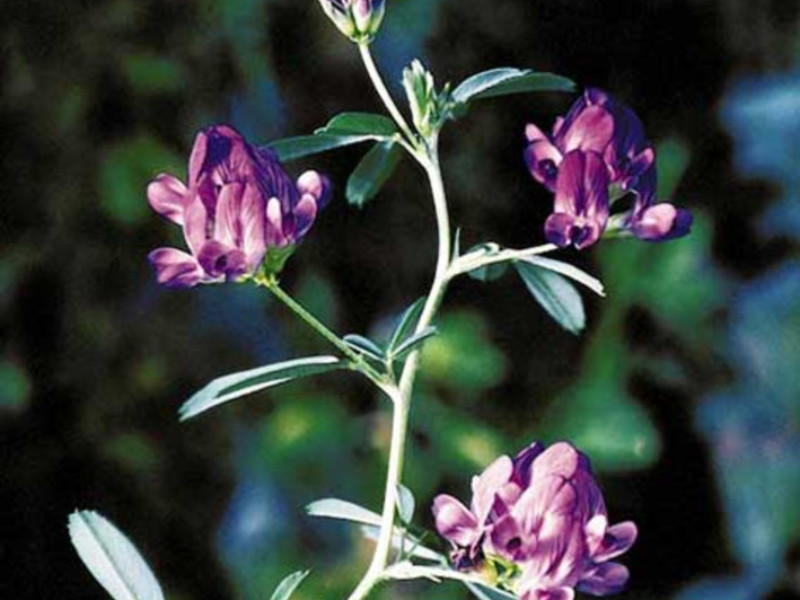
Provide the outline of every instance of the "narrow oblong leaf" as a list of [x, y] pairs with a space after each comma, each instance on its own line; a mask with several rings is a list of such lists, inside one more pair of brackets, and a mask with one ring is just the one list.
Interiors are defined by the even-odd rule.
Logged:
[[373, 526], [380, 527], [381, 523], [381, 515], [367, 509], [351, 502], [335, 498], [326, 498], [312, 502], [306, 506], [306, 513], [312, 516], [332, 518], [351, 521]]
[[397, 504], [399, 517], [403, 523], [408, 524], [412, 521], [415, 509], [415, 499], [413, 493], [405, 486], [400, 483], [397, 487]]
[[310, 571], [308, 570], [294, 572], [282, 580], [276, 588], [272, 595], [270, 600], [288, 600], [305, 578], [309, 575]]
[[348, 334], [342, 338], [344, 342], [357, 351], [367, 355], [378, 360], [384, 360], [385, 357], [383, 349], [376, 343], [372, 340], [363, 336], [355, 334]]
[[324, 128], [320, 129], [317, 133], [345, 134], [356, 135], [376, 135], [390, 137], [398, 133], [397, 128], [393, 120], [383, 115], [373, 113], [359, 112], [346, 112], [335, 116], [330, 120]]
[[424, 307], [426, 297], [419, 298], [406, 309], [398, 321], [389, 341], [388, 348], [389, 353], [394, 350], [401, 342], [413, 332]]
[[349, 134], [319, 133], [321, 134], [294, 137], [277, 140], [269, 144], [268, 148], [274, 151], [282, 162], [288, 162], [299, 158], [324, 152], [334, 149], [374, 140], [382, 138], [378, 136], [361, 134]]
[[570, 92], [575, 91], [576, 85], [573, 81], [565, 77], [551, 73], [541, 72], [529, 72], [518, 77], [506, 80], [473, 96], [470, 100], [476, 100], [516, 94], [547, 91]]
[[480, 600], [519, 600], [519, 598], [513, 594], [492, 586], [476, 582], [465, 582], [465, 584], [476, 597]]
[[585, 326], [585, 313], [581, 297], [573, 285], [568, 282], [564, 277], [557, 273], [526, 262], [516, 262], [515, 267], [529, 291], [544, 309], [563, 327], [574, 334], [578, 334]]
[[408, 338], [399, 345], [391, 354], [392, 359], [397, 360], [401, 359], [416, 349], [427, 340], [438, 333], [436, 327], [429, 326]]
[[358, 164], [348, 180], [346, 190], [346, 196], [350, 204], [362, 207], [370, 200], [374, 198], [394, 171], [402, 156], [402, 147], [392, 141], [380, 141], [371, 148]]
[[466, 103], [473, 97], [493, 87], [501, 84], [511, 79], [517, 78], [526, 73], [527, 71], [516, 68], [495, 68], [471, 76], [465, 80], [454, 89], [452, 95], [453, 99], [458, 102]]
[[69, 516], [68, 527], [71, 541], [81, 559], [88, 569], [105, 590], [116, 600], [164, 600], [163, 593], [152, 571], [130, 540], [109, 521], [94, 511], [76, 511]]
[[566, 77], [544, 72], [538, 72], [528, 69], [506, 68], [496, 68], [473, 75], [460, 84], [453, 92], [452, 97], [458, 103], [465, 104], [471, 101], [506, 95], [543, 91], [558, 91], [567, 92], [574, 91], [576, 87], [575, 83]]
[[313, 356], [273, 364], [217, 378], [196, 393], [180, 407], [179, 413], [182, 421], [189, 419], [221, 404], [248, 394], [280, 385], [294, 379], [347, 368], [348, 363], [334, 356]]
[[595, 293], [600, 296], [605, 296], [604, 285], [600, 280], [592, 276], [580, 269], [570, 264], [550, 258], [536, 256], [532, 256], [521, 260], [523, 261], [563, 275], [583, 285]]

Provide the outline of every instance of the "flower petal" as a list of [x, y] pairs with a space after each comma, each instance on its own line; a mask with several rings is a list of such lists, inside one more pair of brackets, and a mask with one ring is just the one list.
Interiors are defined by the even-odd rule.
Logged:
[[555, 143], [566, 153], [576, 150], [591, 151], [602, 154], [610, 142], [614, 133], [614, 118], [606, 109], [600, 106], [589, 106], [578, 115], [565, 131], [560, 132], [563, 137]]
[[529, 170], [534, 179], [543, 184], [551, 191], [555, 191], [555, 184], [559, 165], [562, 159], [562, 154], [552, 142], [539, 128], [532, 124], [528, 124], [526, 128], [526, 138], [529, 143], [524, 152], [524, 157]]
[[323, 175], [313, 170], [309, 170], [300, 175], [297, 181], [297, 189], [301, 196], [305, 194], [311, 194], [316, 202], [317, 209], [323, 208], [329, 201], [331, 186], [329, 179]]
[[444, 537], [456, 545], [466, 547], [476, 542], [480, 534], [478, 523], [474, 515], [458, 500], [451, 496], [442, 494], [436, 497], [433, 503], [433, 512], [437, 531]]
[[636, 540], [638, 533], [636, 525], [632, 521], [627, 521], [615, 525], [607, 529], [599, 546], [592, 553], [591, 559], [597, 563], [602, 563], [619, 556], [629, 550]]
[[592, 595], [599, 596], [603, 596], [616, 593], [623, 589], [629, 578], [629, 571], [625, 566], [618, 563], [607, 562], [594, 567], [587, 572], [577, 584], [578, 591]]
[[305, 193], [295, 207], [294, 212], [295, 223], [294, 240], [295, 243], [299, 242], [311, 227], [315, 219], [318, 209], [316, 199], [311, 193]]
[[150, 205], [156, 212], [164, 216], [179, 225], [183, 225], [184, 219], [184, 210], [188, 200], [186, 187], [180, 180], [173, 176], [168, 174], [159, 174], [154, 180], [149, 183], [147, 190], [147, 194]]
[[649, 207], [633, 219], [631, 229], [636, 236], [645, 241], [664, 241], [680, 237], [688, 233], [691, 228], [693, 217], [687, 210], [679, 209], [668, 203], [660, 203]]
[[184, 288], [192, 287], [203, 281], [204, 273], [197, 260], [187, 253], [173, 248], [159, 248], [152, 251], [148, 256], [149, 261], [155, 269], [158, 283], [169, 287]]
[[482, 472], [480, 476], [473, 477], [472, 484], [473, 498], [472, 509], [480, 524], [483, 524], [488, 517], [493, 506], [496, 495], [503, 486], [509, 483], [513, 472], [513, 464], [509, 456], [501, 456]]

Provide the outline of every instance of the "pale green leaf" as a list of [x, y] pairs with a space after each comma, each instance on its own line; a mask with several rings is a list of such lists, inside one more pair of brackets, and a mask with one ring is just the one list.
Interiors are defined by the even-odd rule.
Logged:
[[381, 523], [381, 515], [360, 506], [354, 503], [336, 498], [326, 498], [312, 502], [306, 506], [307, 513], [312, 516], [323, 517], [351, 521], [374, 526], [380, 527]]
[[585, 313], [581, 297], [575, 288], [563, 277], [556, 273], [526, 262], [516, 262], [515, 267], [529, 291], [544, 309], [563, 327], [572, 333], [577, 334], [585, 327]]
[[605, 296], [604, 287], [601, 281], [578, 268], [574, 266], [564, 262], [549, 258], [537, 256], [532, 256], [521, 260], [524, 262], [558, 273], [575, 281], [583, 285], [600, 296]]
[[398, 484], [397, 489], [397, 505], [399, 518], [403, 523], [408, 524], [412, 521], [415, 509], [415, 499], [413, 493], [405, 486], [401, 484]]
[[273, 364], [217, 378], [191, 397], [179, 410], [181, 420], [186, 420], [221, 404], [248, 394], [283, 384], [297, 378], [329, 372], [335, 370], [347, 368], [347, 363], [334, 356], [313, 356]]
[[95, 578], [115, 600], [165, 600], [162, 591], [153, 573], [138, 551], [126, 536], [109, 521], [94, 511], [76, 511], [69, 516], [68, 527], [71, 541], [81, 559]]
[[271, 600], [289, 600], [289, 599], [297, 588], [308, 575], [310, 571], [307, 570], [303, 571], [298, 571], [291, 574], [284, 578], [276, 588], [271, 597]]

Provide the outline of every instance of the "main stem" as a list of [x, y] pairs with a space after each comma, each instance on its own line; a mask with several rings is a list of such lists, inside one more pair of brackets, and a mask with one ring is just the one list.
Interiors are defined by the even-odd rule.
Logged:
[[[419, 363], [419, 352], [414, 351], [407, 359], [400, 378], [398, 396], [394, 404], [392, 431], [380, 531], [375, 551], [368, 570], [348, 600], [362, 600], [383, 576], [388, 565], [393, 539], [398, 486], [401, 482], [409, 415], [414, 383]], [[435, 138], [430, 144], [427, 158], [422, 161], [429, 179], [434, 203], [438, 234], [438, 253], [434, 278], [419, 320], [416, 327], [417, 333], [430, 325], [440, 305], [447, 287], [450, 262], [450, 225], [446, 198], [438, 156], [437, 142]]]

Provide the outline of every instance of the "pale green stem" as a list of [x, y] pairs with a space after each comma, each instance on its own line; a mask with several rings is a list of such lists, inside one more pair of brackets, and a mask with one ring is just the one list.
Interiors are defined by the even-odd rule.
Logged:
[[264, 287], [300, 318], [325, 339], [332, 344], [350, 360], [353, 368], [363, 374], [394, 400], [397, 394], [394, 390], [394, 386], [387, 382], [385, 377], [368, 364], [363, 357], [349, 346], [345, 342], [281, 288], [274, 278], [272, 279], [256, 280], [257, 285]]
[[437, 581], [443, 579], [448, 579], [460, 581], [466, 583], [475, 583], [487, 585], [485, 580], [473, 574], [457, 571], [441, 567], [419, 566], [408, 563], [399, 563], [387, 568], [385, 574], [386, 578], [397, 579], [410, 579], [425, 578]]
[[557, 250], [558, 246], [551, 244], [547, 244], [539, 246], [517, 250], [513, 249], [498, 250], [494, 252], [483, 254], [468, 254], [460, 257], [451, 263], [448, 273], [448, 277], [452, 279], [453, 277], [484, 267], [505, 262], [519, 260], [523, 260], [530, 257], [545, 254]]
[[371, 54], [369, 43], [360, 43], [358, 45], [361, 57], [370, 78], [382, 101], [390, 114], [413, 147], [417, 147], [417, 137], [412, 131], [402, 114], [398, 108], [384, 83]]
[[[394, 404], [394, 411], [380, 532], [373, 558], [366, 573], [348, 600], [363, 600], [379, 580], [385, 576], [391, 549], [397, 498], [397, 489], [402, 479], [402, 471], [412, 393], [419, 360], [419, 351], [411, 352], [407, 359], [400, 378], [398, 398]], [[438, 157], [436, 139], [431, 142], [429, 158], [424, 163], [430, 182], [435, 210], [439, 242], [436, 268], [434, 279], [415, 331], [419, 332], [430, 325], [440, 305], [448, 283], [447, 271], [450, 265], [450, 225], [446, 197]]]

